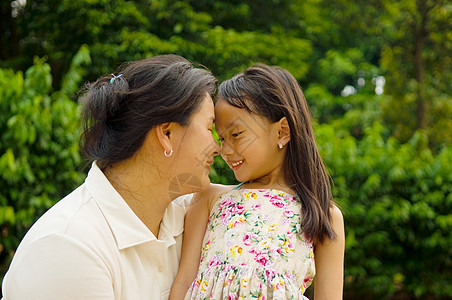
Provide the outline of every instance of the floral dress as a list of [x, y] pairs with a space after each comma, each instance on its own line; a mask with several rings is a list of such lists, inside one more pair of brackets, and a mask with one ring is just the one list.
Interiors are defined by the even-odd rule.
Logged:
[[279, 190], [269, 189], [235, 189], [222, 195], [215, 204], [210, 215], [202, 246], [201, 260], [198, 273], [187, 294], [185, 299], [308, 299], [302, 294], [311, 283], [315, 274], [315, 267], [313, 249], [313, 245], [301, 230], [300, 225], [301, 204], [296, 197]]

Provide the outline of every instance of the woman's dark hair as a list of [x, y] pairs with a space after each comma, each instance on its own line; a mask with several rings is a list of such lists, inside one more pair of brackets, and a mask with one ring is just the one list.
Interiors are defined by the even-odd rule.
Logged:
[[276, 122], [285, 116], [290, 126], [290, 140], [284, 162], [284, 168], [285, 176], [291, 180], [292, 188], [297, 192], [298, 198], [302, 205], [301, 218], [304, 232], [311, 240], [323, 242], [325, 238], [334, 239], [335, 235], [331, 226], [329, 209], [333, 202], [331, 193], [330, 178], [322, 161], [316, 145], [311, 122], [311, 118], [307, 103], [301, 89], [296, 80], [288, 71], [282, 68], [259, 64], [247, 69], [243, 72], [220, 84], [217, 97], [221, 98], [237, 108], [243, 108], [251, 113], [265, 117], [272, 122]]
[[124, 64], [119, 69], [115, 75], [111, 74], [100, 78], [96, 82], [86, 85], [82, 99], [82, 120], [84, 124], [83, 132], [80, 143], [82, 153], [90, 160], [97, 160], [100, 168], [131, 158], [140, 149], [149, 130], [158, 125], [168, 122], [176, 122], [183, 126], [188, 125], [191, 117], [197, 110], [207, 94], [211, 95], [216, 89], [216, 80], [212, 74], [205, 69], [197, 68], [187, 60], [177, 55], [162, 55]]

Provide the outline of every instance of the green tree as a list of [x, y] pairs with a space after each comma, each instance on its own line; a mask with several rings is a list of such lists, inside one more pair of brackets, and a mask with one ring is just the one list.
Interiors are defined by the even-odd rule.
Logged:
[[0, 132], [0, 229], [2, 233], [0, 244], [0, 270], [2, 278], [17, 246], [25, 233], [38, 217], [81, 182], [83, 178], [78, 143], [79, 138], [77, 105], [71, 98], [78, 89], [83, 75], [83, 66], [90, 62], [88, 49], [83, 46], [74, 57], [69, 72], [63, 77], [61, 90], [52, 92], [50, 66], [43, 59], [35, 58], [35, 65], [29, 68], [24, 76], [22, 72], [0, 69]]
[[393, 96], [393, 100], [385, 109], [385, 117], [393, 129], [393, 133], [402, 140], [408, 140], [416, 129], [424, 129], [430, 137], [430, 142], [435, 146], [452, 142], [452, 97], [452, 88], [450, 84], [452, 77], [452, 25], [450, 21], [452, 17], [452, 10], [448, 1], [438, 0], [406, 0], [404, 1], [383, 1], [385, 13], [380, 20], [379, 29], [387, 41], [382, 49], [381, 66], [386, 69], [387, 93]]

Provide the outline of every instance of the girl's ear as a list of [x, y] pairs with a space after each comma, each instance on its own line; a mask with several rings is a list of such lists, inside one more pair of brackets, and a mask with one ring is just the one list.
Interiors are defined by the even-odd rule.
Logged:
[[171, 131], [172, 130], [174, 126], [173, 127], [174, 124], [170, 122], [171, 123], [164, 123], [156, 126], [155, 129], [157, 137], [160, 143], [164, 150], [168, 153], [173, 149], [171, 141], [172, 136]]
[[286, 117], [282, 117], [277, 123], [278, 123], [278, 144], [280, 144], [284, 147], [290, 140], [290, 127]]

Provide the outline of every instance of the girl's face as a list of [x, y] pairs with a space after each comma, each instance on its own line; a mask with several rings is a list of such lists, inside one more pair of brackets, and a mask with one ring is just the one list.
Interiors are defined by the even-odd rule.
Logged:
[[281, 170], [284, 159], [285, 151], [281, 151], [278, 146], [278, 122], [272, 124], [267, 118], [249, 113], [247, 110], [238, 108], [231, 105], [223, 99], [220, 99], [215, 106], [216, 128], [218, 134], [221, 142], [221, 155], [234, 172], [236, 179], [241, 182], [253, 181], [258, 180], [264, 182], [269, 182], [267, 179], [282, 178]]

